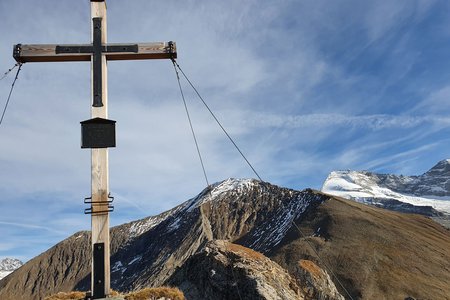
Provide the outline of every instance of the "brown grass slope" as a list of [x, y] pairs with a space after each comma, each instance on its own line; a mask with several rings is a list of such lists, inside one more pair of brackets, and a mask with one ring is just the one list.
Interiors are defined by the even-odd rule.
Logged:
[[[127, 295], [120, 295], [118, 292], [114, 291], [109, 295], [118, 298], [122, 298], [125, 300], [158, 300], [162, 299], [167, 300], [185, 300], [183, 293], [179, 289], [170, 287], [159, 287], [157, 288], [146, 288], [142, 290], [126, 294]], [[54, 295], [44, 298], [44, 300], [85, 300], [86, 293], [82, 292], [78, 292], [60, 292]]]
[[[62, 241], [43, 253], [29, 261], [9, 276], [0, 281], [0, 300], [27, 300], [42, 299], [47, 296], [55, 294], [62, 291], [70, 291], [75, 290], [76, 283], [90, 274], [91, 263], [90, 258], [90, 233], [85, 231], [77, 233]], [[118, 233], [118, 227], [114, 227], [111, 231], [113, 238], [111, 246], [111, 252], [115, 253], [121, 244], [126, 244], [128, 237]], [[128, 227], [128, 223], [121, 226]]]
[[[353, 299], [404, 299], [409, 296], [419, 299], [450, 299], [450, 231], [426, 217], [416, 215], [397, 213], [365, 205], [339, 198], [332, 198], [311, 208], [304, 218], [296, 221], [300, 231], [293, 227], [278, 247], [267, 255], [292, 273], [298, 260], [306, 258], [312, 260], [329, 272], [339, 291], [348, 298], [345, 288]], [[344, 289], [335, 278], [337, 277], [344, 287]]]
[[90, 261], [85, 259], [89, 254], [89, 236], [87, 232], [83, 232], [76, 236], [72, 236], [59, 243], [25, 264], [9, 276], [0, 281], [0, 299], [10, 300], [23, 300], [42, 299], [47, 296], [54, 294], [60, 291], [72, 291], [74, 286], [73, 282], [77, 281], [90, 271]]

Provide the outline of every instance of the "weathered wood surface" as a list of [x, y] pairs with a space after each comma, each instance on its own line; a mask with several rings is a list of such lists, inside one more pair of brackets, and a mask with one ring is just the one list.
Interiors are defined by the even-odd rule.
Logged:
[[[93, 254], [94, 243], [104, 243], [104, 268], [105, 280], [104, 284], [105, 288], [105, 295], [109, 295], [110, 291], [110, 254], [109, 213], [96, 214], [96, 211], [107, 211], [109, 190], [109, 177], [108, 148], [102, 148], [98, 149], [91, 149], [91, 196], [93, 202], [102, 202], [101, 205], [92, 205], [91, 227], [92, 233], [92, 246], [91, 250]], [[91, 106], [91, 117], [94, 118], [98, 117], [108, 119], [107, 67], [106, 57], [102, 54], [102, 79], [101, 86], [103, 107], [97, 107]], [[99, 17], [102, 18], [101, 26], [102, 30], [101, 43], [107, 44], [107, 29], [106, 2], [91, 2], [91, 19]], [[94, 71], [93, 56], [89, 55], [89, 60], [91, 60], [91, 99], [94, 99], [94, 85], [93, 87]], [[91, 290], [94, 291], [94, 265], [92, 262], [91, 285]], [[91, 37], [93, 30], [91, 26]]]
[[[60, 62], [83, 61], [90, 61], [92, 54], [90, 53], [56, 53], [56, 46], [67, 47], [89, 47], [93, 44], [63, 44], [59, 45], [53, 44], [23, 44], [19, 55], [15, 57], [18, 62], [26, 63], [27, 62]], [[132, 60], [155, 59], [171, 59], [170, 47], [168, 42], [153, 42], [151, 43], [138, 43], [138, 52], [107, 52], [103, 53], [107, 60]], [[103, 46], [105, 49], [109, 46], [113, 46], [128, 45], [128, 44], [113, 43], [109, 44], [104, 43]], [[176, 44], [173, 42], [173, 57], [176, 58]]]

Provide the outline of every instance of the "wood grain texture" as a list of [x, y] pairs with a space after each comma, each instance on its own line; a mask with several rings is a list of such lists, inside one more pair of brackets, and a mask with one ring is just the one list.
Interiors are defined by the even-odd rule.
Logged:
[[[91, 224], [92, 236], [92, 252], [94, 244], [99, 243], [104, 243], [104, 253], [105, 295], [110, 295], [110, 249], [109, 220], [109, 212], [96, 214], [95, 211], [107, 211], [109, 190], [109, 177], [108, 148], [101, 148], [99, 149], [91, 149], [91, 194], [93, 202], [102, 202], [101, 205], [92, 206]], [[98, 117], [108, 119], [108, 113], [107, 75], [107, 65], [106, 58], [103, 54], [102, 59], [102, 96], [103, 107], [95, 107], [91, 106], [91, 117], [94, 118]], [[106, 6], [105, 2], [91, 2], [91, 19], [98, 17], [102, 18], [102, 34], [101, 39], [103, 44], [107, 42], [106, 11]], [[91, 61], [91, 99], [94, 98], [93, 80], [94, 76], [93, 72], [94, 68], [92, 59], [92, 56], [88, 56]], [[94, 271], [92, 262], [91, 283], [91, 291], [94, 291]], [[91, 25], [91, 34], [94, 28]]]
[[[92, 55], [89, 53], [56, 53], [56, 46], [67, 47], [75, 47], [79, 46], [88, 47], [93, 45], [91, 44], [63, 44], [59, 45], [53, 44], [22, 44], [20, 55], [15, 59], [19, 62], [25, 63], [30, 62], [63, 62], [86, 61], [90, 61]], [[107, 52], [103, 53], [107, 60], [132, 60], [155, 59], [170, 59], [172, 55], [175, 59], [177, 57], [176, 48], [176, 44], [173, 42], [173, 52], [171, 55], [169, 44], [168, 42], [154, 42], [150, 43], [138, 43], [138, 53], [122, 52]], [[107, 44], [106, 42], [102, 42], [104, 47], [124, 45], [119, 43], [115, 43]]]

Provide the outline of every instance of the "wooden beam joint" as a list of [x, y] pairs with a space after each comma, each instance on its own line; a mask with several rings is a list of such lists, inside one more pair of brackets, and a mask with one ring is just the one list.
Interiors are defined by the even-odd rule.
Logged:
[[[32, 62], [56, 62], [91, 61], [93, 44], [64, 44], [60, 45], [48, 44], [16, 44], [13, 49], [13, 56], [16, 61], [21, 63]], [[102, 55], [105, 55], [107, 60], [133, 60], [156, 59], [166, 59], [177, 58], [176, 42], [155, 42], [153, 43], [129, 44], [122, 44], [114, 43], [102, 44]]]

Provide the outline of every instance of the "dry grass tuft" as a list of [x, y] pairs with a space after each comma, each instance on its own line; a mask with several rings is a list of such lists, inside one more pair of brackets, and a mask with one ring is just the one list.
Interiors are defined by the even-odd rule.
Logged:
[[185, 300], [184, 294], [177, 288], [167, 287], [159, 287], [157, 288], [146, 288], [142, 290], [125, 295], [125, 300], [156, 300], [164, 297], [165, 299], [170, 300]]
[[[45, 297], [44, 300], [84, 300], [86, 295], [86, 293], [84, 292], [75, 291], [71, 292], [60, 292], [57, 294], [50, 296]], [[110, 296], [119, 296], [119, 293], [116, 291], [112, 290]]]
[[[130, 293], [124, 296], [124, 300], [156, 300], [160, 299], [171, 300], [185, 300], [184, 294], [177, 288], [167, 287], [159, 287], [157, 288], [146, 288], [142, 290]], [[60, 293], [44, 298], [44, 300], [84, 300], [86, 294], [83, 292], [70, 292], [66, 293], [61, 291]], [[111, 291], [111, 296], [121, 296], [117, 291]]]
[[44, 300], [81, 300], [85, 299], [85, 293], [83, 292], [70, 292], [66, 293], [64, 292], [60, 292], [60, 293], [50, 296], [44, 298]]
[[301, 260], [300, 259], [299, 264], [302, 268], [306, 270], [316, 278], [319, 278], [321, 275], [322, 274], [322, 270], [313, 262], [309, 260]]
[[266, 257], [264, 255], [251, 249], [244, 247], [240, 245], [231, 243], [227, 243], [226, 246], [227, 250], [231, 251], [232, 252], [237, 253], [243, 256], [244, 256], [258, 260], [262, 260]]

